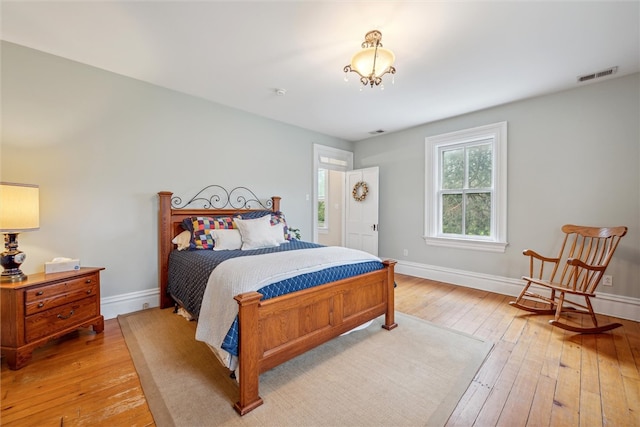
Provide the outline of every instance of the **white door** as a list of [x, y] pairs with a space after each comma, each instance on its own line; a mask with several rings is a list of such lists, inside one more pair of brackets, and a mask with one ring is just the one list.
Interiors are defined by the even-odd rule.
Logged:
[[346, 202], [346, 247], [362, 250], [377, 256], [378, 252], [378, 212], [379, 190], [379, 167], [373, 167], [346, 172]]

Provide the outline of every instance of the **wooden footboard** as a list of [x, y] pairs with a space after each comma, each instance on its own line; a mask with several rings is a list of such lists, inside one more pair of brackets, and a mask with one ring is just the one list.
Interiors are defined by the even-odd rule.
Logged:
[[385, 322], [382, 327], [390, 331], [397, 326], [394, 319], [394, 271], [395, 261], [384, 261], [384, 269], [267, 300], [260, 301], [262, 295], [256, 292], [245, 293], [234, 297], [239, 305], [239, 362], [240, 372], [239, 383], [240, 397], [234, 407], [239, 414], [243, 415], [261, 405], [263, 401], [259, 395], [259, 375], [264, 372], [362, 324], [384, 314]]

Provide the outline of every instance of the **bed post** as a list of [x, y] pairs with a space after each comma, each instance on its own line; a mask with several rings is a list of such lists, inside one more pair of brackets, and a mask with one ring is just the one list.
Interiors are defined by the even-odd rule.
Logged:
[[259, 395], [259, 377], [260, 371], [259, 360], [262, 355], [261, 341], [259, 333], [259, 319], [258, 306], [262, 295], [257, 292], [247, 292], [234, 297], [239, 306], [238, 321], [239, 319], [239, 367], [240, 371], [239, 376], [239, 401], [235, 403], [234, 408], [241, 416], [261, 405], [263, 402]]
[[165, 308], [173, 306], [173, 301], [167, 293], [168, 267], [168, 259], [173, 245], [171, 242], [172, 238], [171, 215], [171, 202], [172, 192], [164, 191], [158, 193], [159, 198], [158, 235], [158, 278], [160, 294], [160, 307]]
[[272, 203], [272, 211], [276, 212], [279, 211], [280, 211], [280, 203], [281, 197], [277, 196], [273, 196], [271, 199]]
[[388, 267], [387, 270], [387, 306], [385, 316], [385, 322], [381, 327], [387, 330], [391, 330], [399, 326], [395, 322], [395, 302], [394, 298], [395, 286], [394, 267], [397, 261], [390, 260], [386, 260], [382, 263]]

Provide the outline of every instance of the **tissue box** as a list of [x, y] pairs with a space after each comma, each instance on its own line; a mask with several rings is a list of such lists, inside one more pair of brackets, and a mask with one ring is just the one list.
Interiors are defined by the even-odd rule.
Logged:
[[45, 262], [45, 274], [61, 272], [67, 271], [80, 270], [80, 263], [79, 259], [66, 259], [68, 260], [59, 261]]

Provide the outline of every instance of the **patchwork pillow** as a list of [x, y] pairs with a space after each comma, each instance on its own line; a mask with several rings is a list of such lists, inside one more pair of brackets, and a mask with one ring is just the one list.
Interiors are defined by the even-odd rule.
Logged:
[[183, 228], [187, 224], [188, 229], [192, 230], [192, 238], [190, 247], [193, 249], [212, 249], [214, 246], [214, 240], [211, 234], [212, 230], [221, 229], [234, 229], [234, 219], [230, 216], [224, 216], [222, 217], [193, 217], [183, 221]]
[[215, 244], [213, 248], [214, 251], [227, 250], [236, 250], [241, 249], [242, 245], [242, 240], [240, 232], [238, 229], [215, 229], [217, 230], [212, 230], [211, 235], [212, 233]]
[[279, 246], [278, 240], [274, 235], [272, 229], [270, 216], [265, 216], [255, 219], [244, 219], [238, 218], [235, 220], [235, 224], [239, 231], [242, 239], [242, 250], [247, 250]]
[[173, 244], [177, 245], [177, 250], [182, 251], [190, 248], [190, 246], [192, 234], [189, 230], [185, 230], [173, 238], [172, 241]]

